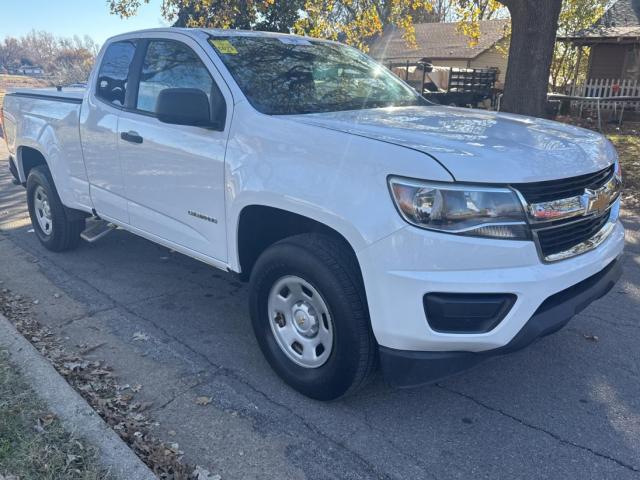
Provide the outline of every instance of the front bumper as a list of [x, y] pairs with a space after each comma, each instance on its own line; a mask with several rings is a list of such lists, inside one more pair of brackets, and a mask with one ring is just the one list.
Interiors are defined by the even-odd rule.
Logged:
[[[366, 290], [372, 329], [380, 348], [383, 366], [386, 372], [418, 371], [407, 364], [409, 359], [434, 360], [431, 368], [422, 361], [419, 369], [425, 370], [421, 383], [436, 379], [476, 363], [482, 358], [522, 347], [534, 339], [562, 326], [578, 310], [606, 292], [601, 283], [544, 316], [555, 320], [540, 320], [540, 312], [545, 301], [560, 292], [573, 292], [570, 288], [602, 272], [621, 255], [624, 245], [624, 229], [619, 221], [609, 236], [595, 249], [572, 258], [550, 264], [541, 262], [534, 243], [529, 241], [497, 240], [442, 234], [408, 226], [358, 252]], [[482, 333], [437, 331], [431, 328], [425, 314], [424, 295], [432, 292], [462, 294], [514, 294], [517, 299], [505, 317], [493, 328]], [[412, 384], [411, 374], [405, 373], [398, 380], [388, 377], [391, 382], [398, 384], [405, 378]], [[606, 286], [618, 272], [616, 267], [603, 281]], [[554, 323], [550, 329], [544, 325]]]
[[608, 293], [620, 277], [622, 273], [621, 261], [617, 258], [601, 271], [577, 284], [557, 293], [546, 299], [516, 336], [506, 345], [496, 349], [480, 352], [428, 352], [406, 351], [380, 347], [380, 361], [385, 378], [392, 385], [402, 387], [431, 383], [471, 367], [490, 357], [519, 350], [527, 346], [537, 339], [555, 332], [565, 326], [572, 317], [584, 309], [592, 302]]

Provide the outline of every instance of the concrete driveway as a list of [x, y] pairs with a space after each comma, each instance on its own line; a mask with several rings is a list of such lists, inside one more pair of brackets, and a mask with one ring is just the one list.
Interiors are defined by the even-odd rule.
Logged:
[[[11, 185], [6, 163], [6, 150], [0, 150], [0, 281], [12, 291], [40, 301], [33, 307], [38, 319], [61, 335], [70, 345], [106, 343], [91, 354], [112, 364], [122, 383], [140, 383], [142, 399], [153, 403], [151, 416], [158, 422], [157, 433], [165, 440], [179, 443], [189, 462], [204, 466], [224, 479], [365, 479], [574, 478], [613, 479], [640, 478], [640, 220], [627, 216], [628, 238], [623, 281], [605, 298], [592, 305], [562, 331], [518, 353], [488, 361], [477, 368], [434, 386], [408, 390], [390, 390], [380, 378], [353, 398], [326, 404], [311, 401], [290, 390], [274, 375], [262, 357], [251, 330], [247, 306], [247, 288], [227, 274], [119, 230], [94, 245], [84, 244], [75, 252], [55, 255], [41, 248], [26, 219], [25, 190]], [[196, 405], [197, 396], [212, 396], [211, 405]], [[134, 341], [136, 331], [149, 335], [147, 341]]]

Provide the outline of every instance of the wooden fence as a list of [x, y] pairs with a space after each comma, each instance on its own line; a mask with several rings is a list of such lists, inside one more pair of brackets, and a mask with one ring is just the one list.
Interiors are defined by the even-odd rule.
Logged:
[[[640, 101], [616, 100], [610, 97], [640, 97], [640, 81], [628, 79], [592, 79], [582, 85], [576, 85], [569, 88], [568, 96], [575, 97], [604, 97], [608, 100], [601, 100], [599, 108], [603, 110], [618, 110], [623, 108], [626, 110], [640, 110]], [[597, 101], [591, 99], [587, 100], [576, 100], [572, 102], [572, 106], [578, 107], [581, 113], [583, 109], [593, 109], [598, 108]]]

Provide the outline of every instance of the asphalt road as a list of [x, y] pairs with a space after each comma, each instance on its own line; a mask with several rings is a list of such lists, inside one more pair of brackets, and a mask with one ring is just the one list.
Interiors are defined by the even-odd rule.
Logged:
[[[640, 478], [640, 218], [626, 216], [628, 230], [624, 277], [612, 292], [573, 320], [564, 330], [520, 352], [491, 360], [473, 370], [433, 386], [407, 390], [390, 390], [380, 378], [354, 397], [331, 403], [319, 403], [306, 399], [285, 386], [270, 370], [253, 339], [247, 308], [247, 288], [227, 274], [119, 230], [93, 245], [83, 244], [76, 252], [53, 254], [41, 248], [26, 219], [25, 190], [10, 185], [5, 150], [0, 150], [0, 281], [13, 291], [40, 301], [33, 308], [39, 320], [59, 333], [70, 345], [106, 343], [91, 354], [112, 364], [122, 383], [142, 383], [141, 399], [153, 402], [151, 416], [158, 421], [157, 433], [166, 440], [177, 442], [191, 463], [202, 465], [225, 479], [337, 479], [572, 478], [615, 479]], [[206, 406], [196, 405], [197, 396], [210, 396], [213, 402]], [[147, 341], [134, 341], [136, 331], [150, 336]]]

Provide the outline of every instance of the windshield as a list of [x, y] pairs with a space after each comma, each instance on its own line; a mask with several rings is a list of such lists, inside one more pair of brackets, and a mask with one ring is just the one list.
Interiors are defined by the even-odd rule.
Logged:
[[252, 105], [262, 113], [276, 115], [312, 113], [394, 106], [425, 105], [426, 101], [389, 71], [356, 49], [342, 45], [293, 37], [227, 36], [212, 36], [209, 40], [210, 45], [214, 48]]

